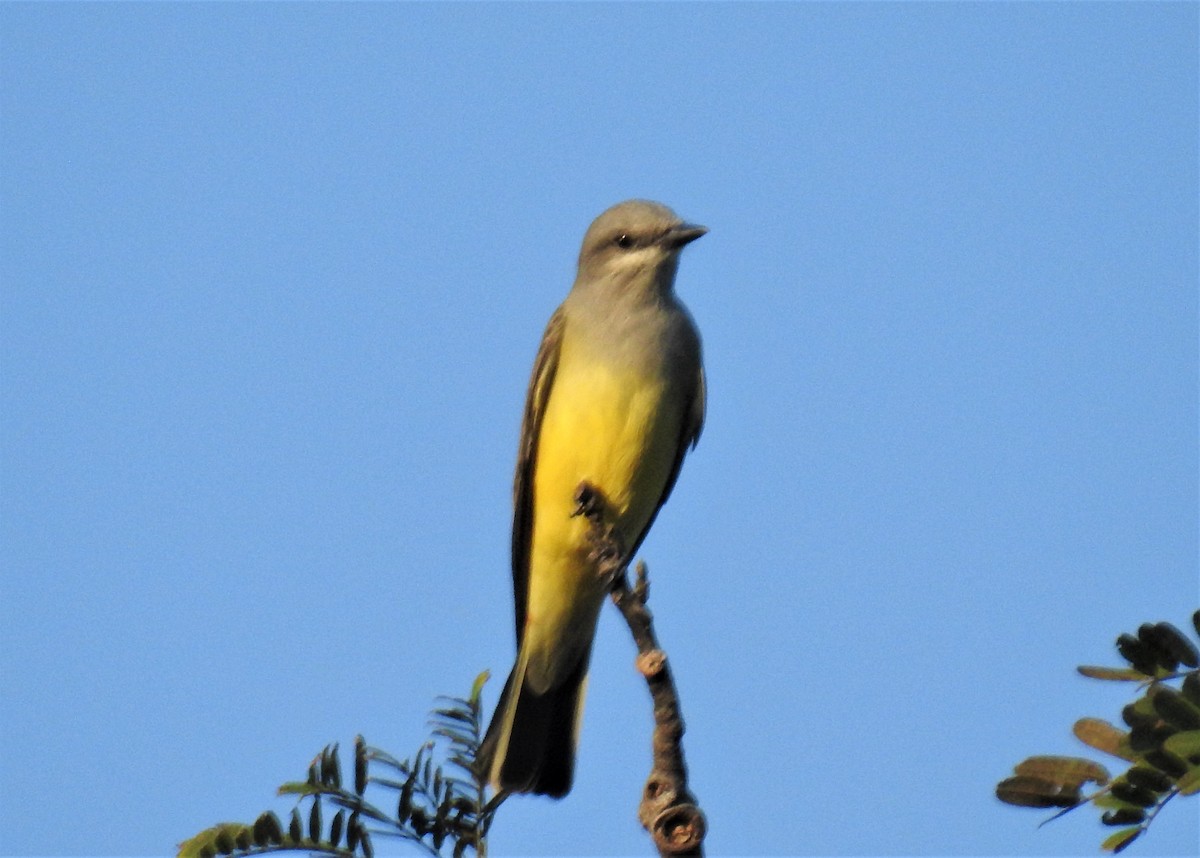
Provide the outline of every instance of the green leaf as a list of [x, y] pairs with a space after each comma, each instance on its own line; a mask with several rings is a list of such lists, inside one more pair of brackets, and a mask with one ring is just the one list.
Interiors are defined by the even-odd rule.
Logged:
[[1146, 727], [1154, 727], [1161, 718], [1155, 710], [1150, 695], [1148, 694], [1141, 697], [1132, 703], [1126, 705], [1122, 710], [1122, 718], [1130, 728]]
[[1095, 796], [1091, 799], [1091, 803], [1097, 807], [1118, 810], [1123, 810], [1139, 811], [1143, 808], [1122, 799], [1108, 790]]
[[1095, 749], [1130, 762], [1136, 762], [1137, 757], [1129, 748], [1128, 733], [1101, 719], [1093, 718], [1082, 718], [1076, 722], [1073, 728], [1074, 735], [1082, 742]]
[[217, 854], [227, 854], [232, 851], [239, 834], [251, 834], [250, 827], [242, 823], [225, 822], [206, 829], [180, 844], [178, 848], [177, 858], [209, 858]]
[[1188, 772], [1188, 765], [1185, 760], [1163, 748], [1147, 751], [1143, 756], [1145, 762], [1178, 781]]
[[355, 793], [361, 797], [364, 793], [368, 782], [368, 759], [365, 739], [360, 735], [355, 738]]
[[1156, 714], [1170, 724], [1182, 730], [1189, 731], [1200, 730], [1200, 709], [1192, 705], [1182, 694], [1167, 686], [1161, 686], [1153, 696], [1152, 701]]
[[235, 851], [236, 847], [234, 836], [229, 828], [218, 831], [215, 837], [214, 844], [217, 852], [222, 855], [229, 855]]
[[1101, 820], [1102, 824], [1112, 826], [1123, 825], [1127, 825], [1131, 823], [1142, 823], [1145, 818], [1145, 811], [1139, 808], [1122, 808], [1115, 810], [1106, 812], [1102, 815]]
[[1200, 667], [1200, 654], [1193, 643], [1178, 629], [1171, 624], [1166, 622], [1156, 623], [1154, 635], [1160, 645], [1167, 649], [1177, 661], [1189, 667], [1194, 668]]
[[1157, 793], [1167, 793], [1173, 786], [1172, 780], [1160, 772], [1148, 766], [1139, 765], [1129, 769], [1122, 777], [1130, 783], [1150, 790]]
[[475, 721], [470, 711], [462, 709], [438, 709], [433, 712], [433, 715], [440, 719], [465, 724], [471, 724]]
[[322, 835], [321, 804], [319, 798], [314, 798], [311, 806], [309, 818], [309, 839], [315, 842], [320, 842]]
[[339, 844], [343, 828], [344, 818], [344, 810], [339, 810], [333, 818], [331, 825], [329, 837], [329, 841], [332, 846], [337, 848]]
[[253, 825], [253, 833], [254, 841], [258, 846], [277, 845], [282, 841], [283, 833], [281, 823], [275, 812], [267, 811], [260, 815]]
[[362, 824], [358, 813], [353, 811], [347, 823], [347, 848], [352, 852], [356, 849], [359, 843]]
[[1166, 750], [1180, 758], [1186, 763], [1195, 760], [1200, 763], [1200, 728], [1174, 734], [1166, 739], [1163, 746]]
[[[1140, 807], [1150, 807], [1157, 803], [1158, 795], [1149, 789], [1135, 785], [1123, 779], [1119, 779], [1111, 785], [1111, 793], [1121, 800]], [[1122, 821], [1141, 821], [1128, 819]]]
[[1144, 641], [1125, 632], [1116, 639], [1116, 646], [1120, 654], [1133, 668], [1150, 677], [1156, 676], [1158, 665], [1153, 651]]
[[433, 730], [433, 735], [443, 737], [453, 744], [465, 746], [473, 743], [473, 737], [469, 734], [443, 727]]
[[485, 670], [477, 675], [473, 683], [469, 699], [472, 705], [477, 706], [479, 703], [482, 691], [484, 686], [490, 678], [490, 671]]
[[1128, 846], [1138, 837], [1142, 830], [1140, 827], [1132, 827], [1115, 832], [1103, 841], [1101, 848], [1105, 851], [1110, 851], [1115, 854], [1120, 852]]
[[996, 796], [1000, 801], [1015, 806], [1044, 808], [1055, 807], [1071, 807], [1080, 802], [1078, 789], [1035, 777], [1023, 775], [1007, 778], [996, 786]]
[[1181, 692], [1185, 698], [1195, 705], [1200, 706], [1200, 672], [1192, 671], [1184, 679], [1181, 688]]
[[1166, 636], [1161, 633], [1156, 625], [1144, 622], [1138, 629], [1137, 636], [1146, 646], [1147, 650], [1152, 654], [1156, 663], [1167, 671], [1173, 672], [1178, 668], [1179, 662], [1167, 640]]
[[1084, 665], [1076, 668], [1081, 675], [1091, 678], [1112, 681], [1131, 681], [1140, 682], [1146, 679], [1145, 674], [1131, 668], [1117, 668], [1098, 666]]
[[340, 789], [341, 785], [341, 766], [339, 752], [339, 745], [336, 743], [331, 746], [327, 759], [328, 772], [322, 775], [328, 777], [330, 785]]
[[1092, 781], [1102, 786], [1109, 782], [1110, 777], [1108, 771], [1102, 766], [1088, 759], [1074, 757], [1042, 755], [1028, 758], [1017, 765], [1014, 770], [1016, 775], [1036, 778], [1066, 787], [1077, 789], [1086, 782]]
[[1177, 786], [1181, 795], [1193, 795], [1200, 792], [1200, 766], [1196, 766], [1189, 769], [1187, 773], [1178, 780]]

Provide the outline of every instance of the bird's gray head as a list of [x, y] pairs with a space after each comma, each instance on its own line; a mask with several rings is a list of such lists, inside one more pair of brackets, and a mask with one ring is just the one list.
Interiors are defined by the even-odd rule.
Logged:
[[643, 284], [669, 290], [672, 284], [681, 248], [706, 233], [707, 228], [684, 222], [669, 208], [659, 203], [642, 200], [629, 200], [611, 207], [594, 220], [585, 235], [579, 258], [578, 282], [606, 282], [627, 285]]

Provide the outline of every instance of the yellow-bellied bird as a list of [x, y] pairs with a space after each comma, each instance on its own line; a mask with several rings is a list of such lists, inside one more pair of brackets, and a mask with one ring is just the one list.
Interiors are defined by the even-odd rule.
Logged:
[[576, 489], [585, 481], [598, 492], [606, 514], [629, 558], [633, 556], [675, 484], [685, 453], [700, 436], [705, 410], [705, 386], [699, 335], [689, 313], [673, 292], [681, 248], [706, 233], [706, 228], [684, 222], [662, 204], [632, 199], [601, 213], [585, 234], [573, 288], [548, 323], [536, 357], [526, 401], [515, 473], [512, 554], [518, 655], [479, 753], [478, 766], [497, 790], [563, 796], [570, 790], [591, 650], [606, 587], [589, 556], [588, 520], [576, 513]]

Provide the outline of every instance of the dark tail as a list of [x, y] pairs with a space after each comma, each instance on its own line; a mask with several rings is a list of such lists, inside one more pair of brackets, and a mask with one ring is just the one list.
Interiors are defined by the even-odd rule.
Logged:
[[575, 753], [583, 699], [586, 689], [588, 658], [580, 659], [580, 666], [558, 686], [541, 695], [534, 692], [524, 683], [526, 660], [521, 655], [509, 676], [477, 756], [476, 769], [485, 775], [496, 790], [514, 793], [535, 793], [560, 798], [568, 793], [572, 785]]

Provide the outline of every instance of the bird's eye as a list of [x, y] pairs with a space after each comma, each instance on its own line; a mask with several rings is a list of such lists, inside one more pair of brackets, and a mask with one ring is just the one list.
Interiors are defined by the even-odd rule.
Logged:
[[619, 247], [623, 249], [628, 249], [634, 245], [634, 239], [627, 234], [619, 234], [614, 239], [614, 243]]

